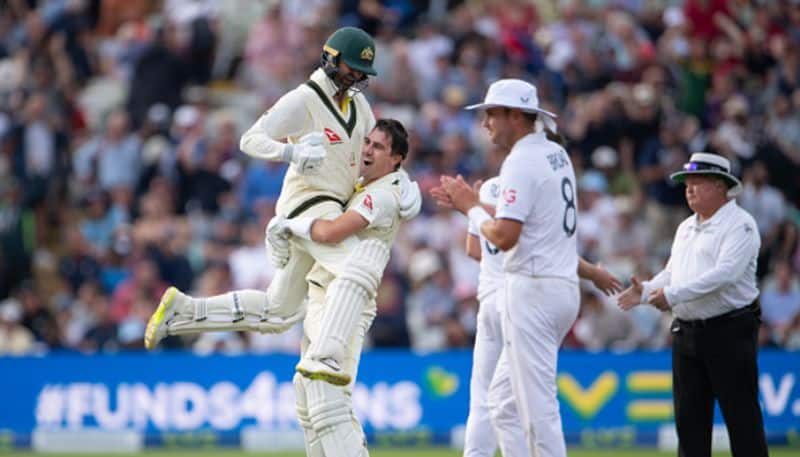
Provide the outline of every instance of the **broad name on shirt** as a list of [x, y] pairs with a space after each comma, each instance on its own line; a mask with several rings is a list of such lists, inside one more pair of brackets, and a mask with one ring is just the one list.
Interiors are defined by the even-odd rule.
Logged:
[[567, 157], [566, 153], [562, 148], [557, 151], [547, 155], [548, 161], [553, 171], [555, 171], [569, 165], [569, 161]]

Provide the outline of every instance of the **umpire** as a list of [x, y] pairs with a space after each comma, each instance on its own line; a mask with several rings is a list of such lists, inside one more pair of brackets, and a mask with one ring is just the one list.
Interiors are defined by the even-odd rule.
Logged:
[[757, 340], [760, 313], [756, 300], [759, 293], [756, 284], [756, 263], [761, 240], [753, 217], [738, 206], [733, 198], [741, 189], [741, 183], [730, 171], [729, 161], [720, 155], [694, 152], [681, 171], [671, 174], [671, 179], [686, 185], [685, 196], [694, 214], [679, 224], [666, 268], [648, 281], [641, 283], [632, 277], [632, 286], [620, 295], [619, 306], [626, 310], [640, 303], [648, 303], [664, 311], [671, 310], [675, 318], [671, 328], [673, 339], [672, 357], [674, 406], [680, 457], [710, 456], [715, 398], [719, 403], [727, 427], [733, 457], [759, 457], [768, 455], [758, 395]]

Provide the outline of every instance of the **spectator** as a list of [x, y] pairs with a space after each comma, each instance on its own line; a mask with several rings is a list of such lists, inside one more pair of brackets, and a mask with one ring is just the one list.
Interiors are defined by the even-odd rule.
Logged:
[[448, 343], [445, 324], [455, 309], [455, 299], [450, 293], [452, 284], [449, 271], [444, 265], [439, 254], [432, 249], [426, 248], [414, 253], [409, 261], [410, 267], [409, 276], [412, 282], [412, 290], [407, 299], [408, 308], [407, 323], [411, 338], [411, 346], [414, 350], [421, 351], [441, 350], [446, 348]]
[[156, 305], [168, 286], [158, 277], [158, 269], [156, 263], [151, 259], [146, 257], [135, 260], [133, 264], [133, 274], [131, 278], [120, 284], [114, 292], [110, 305], [111, 317], [115, 322], [120, 323], [130, 316], [134, 310], [134, 306], [141, 297], [146, 297], [153, 306]]
[[109, 206], [108, 195], [102, 191], [96, 190], [91, 192], [85, 197], [86, 212], [85, 216], [80, 222], [80, 232], [90, 246], [95, 255], [104, 255], [109, 248], [112, 240], [113, 233], [123, 221], [124, 216], [117, 212], [111, 212]]
[[35, 348], [33, 334], [25, 327], [19, 324], [22, 317], [22, 311], [19, 302], [13, 299], [7, 299], [0, 302], [0, 355], [26, 355], [31, 353]]
[[578, 247], [581, 257], [593, 262], [598, 258], [599, 244], [605, 230], [616, 219], [616, 211], [613, 201], [607, 194], [608, 184], [604, 175], [597, 171], [592, 170], [583, 174], [578, 183], [578, 204], [581, 209], [580, 223], [578, 227]]
[[738, 199], [740, 206], [751, 214], [757, 222], [762, 241], [762, 246], [759, 258], [758, 277], [762, 278], [770, 264], [770, 248], [774, 245], [780, 233], [781, 225], [786, 215], [786, 210], [784, 198], [780, 191], [770, 185], [766, 167], [761, 161], [756, 161], [744, 175], [744, 188]]
[[369, 340], [373, 347], [405, 348], [410, 347], [410, 340], [405, 318], [406, 312], [403, 301], [403, 291], [398, 276], [387, 269], [379, 287], [376, 299], [377, 305], [376, 315], [369, 333]]
[[155, 31], [155, 39], [143, 52], [134, 67], [127, 104], [127, 109], [131, 116], [132, 125], [137, 129], [144, 120], [149, 107], [157, 103], [163, 103], [172, 110], [176, 109], [180, 103], [183, 89], [187, 83], [189, 77], [186, 68], [177, 51], [178, 47], [173, 26], [167, 23]]
[[684, 145], [680, 143], [677, 130], [679, 126], [678, 121], [673, 119], [663, 123], [658, 138], [648, 142], [641, 154], [638, 165], [640, 177], [647, 199], [645, 210], [649, 233], [653, 234], [654, 248], [662, 251], [670, 244], [671, 236], [678, 224], [685, 218], [686, 212], [684, 204], [683, 188], [673, 182], [669, 178], [669, 172], [678, 169], [687, 161], [689, 157]]
[[22, 306], [22, 318], [20, 323], [32, 333], [36, 340], [51, 349], [58, 349], [62, 347], [62, 337], [59, 326], [54, 314], [46, 305], [43, 301], [38, 291], [34, 290], [32, 283], [24, 283], [17, 292], [17, 296]]
[[597, 252], [598, 256], [609, 270], [616, 273], [620, 277], [625, 278], [629, 277], [634, 273], [636, 266], [647, 260], [647, 251], [650, 244], [650, 234], [642, 221], [637, 218], [637, 211], [636, 204], [631, 197], [616, 197], [614, 201], [616, 216], [613, 220], [613, 225], [605, 225], [600, 228], [600, 233]]
[[13, 153], [12, 169], [15, 176], [21, 183], [24, 189], [26, 206], [33, 207], [41, 203], [45, 198], [63, 167], [62, 163], [65, 157], [64, 149], [66, 140], [61, 133], [54, 128], [48, 111], [51, 107], [45, 94], [41, 92], [34, 92], [25, 101], [21, 119], [12, 127], [6, 139]]
[[73, 164], [77, 177], [85, 189], [97, 186], [106, 191], [119, 187], [134, 189], [139, 180], [141, 165], [141, 144], [140, 139], [129, 131], [129, 123], [128, 116], [123, 110], [116, 110], [108, 115], [103, 134], [95, 136], [76, 151]]
[[117, 337], [117, 324], [113, 318], [112, 313], [107, 300], [103, 299], [94, 300], [89, 306], [93, 317], [93, 324], [86, 332], [83, 338], [79, 344], [79, 348], [83, 351], [89, 353], [98, 351], [113, 352], [119, 348], [119, 343]]
[[78, 292], [82, 285], [99, 280], [101, 273], [101, 267], [99, 263], [92, 255], [90, 247], [87, 243], [81, 231], [73, 227], [67, 231], [65, 238], [66, 253], [59, 263], [59, 272], [61, 276], [68, 284], [73, 294]]
[[33, 252], [36, 245], [36, 225], [34, 216], [32, 211], [23, 205], [22, 198], [23, 191], [19, 186], [18, 181], [12, 177], [3, 177], [0, 182], [0, 297], [8, 297], [12, 291], [26, 279], [30, 277]]
[[778, 343], [782, 340], [787, 331], [794, 321], [796, 316], [800, 315], [800, 283], [789, 262], [782, 260], [775, 263], [774, 273], [766, 278], [760, 300], [762, 311], [762, 321], [767, 325], [773, 340]]

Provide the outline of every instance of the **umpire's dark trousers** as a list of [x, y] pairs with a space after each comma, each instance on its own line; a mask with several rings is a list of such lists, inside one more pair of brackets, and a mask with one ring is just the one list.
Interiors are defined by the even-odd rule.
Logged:
[[727, 427], [733, 457], [768, 457], [762, 416], [758, 398], [757, 337], [760, 319], [755, 305], [703, 321], [685, 321], [677, 319], [672, 323], [673, 348], [672, 355], [674, 404], [680, 457], [709, 457], [711, 452], [714, 400], [718, 401]]

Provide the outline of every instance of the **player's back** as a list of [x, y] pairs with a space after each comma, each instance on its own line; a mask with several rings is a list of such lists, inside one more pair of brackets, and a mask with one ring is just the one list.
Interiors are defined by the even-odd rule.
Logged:
[[514, 219], [523, 223], [519, 240], [515, 246], [506, 253], [504, 267], [506, 272], [523, 274], [531, 276], [558, 277], [577, 281], [577, 265], [578, 261], [576, 235], [578, 212], [574, 170], [568, 154], [559, 144], [548, 140], [543, 132], [528, 135], [517, 142], [503, 164], [501, 172], [501, 193], [496, 217]]

